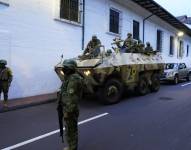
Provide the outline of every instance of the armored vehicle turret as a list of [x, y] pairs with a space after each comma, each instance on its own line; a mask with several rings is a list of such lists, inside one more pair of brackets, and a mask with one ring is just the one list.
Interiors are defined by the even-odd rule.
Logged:
[[[84, 77], [85, 85], [85, 93], [97, 94], [99, 100], [106, 104], [112, 104], [116, 103], [120, 101], [121, 97], [125, 90], [133, 90], [141, 95], [145, 95], [150, 92], [157, 92], [160, 88], [160, 77], [164, 69], [164, 65], [161, 53], [158, 52], [149, 54], [141, 53], [121, 53], [120, 50], [113, 50], [115, 51], [110, 50], [106, 52], [103, 47], [99, 56], [95, 57], [87, 57], [83, 59], [82, 57], [75, 58], [77, 65], [77, 71]], [[62, 62], [56, 66], [55, 69], [56, 72], [62, 81], [64, 74], [62, 71]]]

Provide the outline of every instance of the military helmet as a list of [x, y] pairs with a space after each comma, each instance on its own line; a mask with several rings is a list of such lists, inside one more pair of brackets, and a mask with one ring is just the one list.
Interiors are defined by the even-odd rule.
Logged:
[[2, 64], [7, 65], [7, 61], [2, 59], [1, 61], [0, 59], [0, 64]]
[[97, 37], [98, 36], [94, 35], [93, 34], [92, 39], [97, 39]]
[[65, 61], [64, 59], [63, 66], [64, 67], [66, 67], [72, 70], [75, 70], [77, 66], [77, 64], [75, 60], [71, 59], [66, 59]]
[[127, 36], [132, 36], [132, 34], [130, 33], [128, 33]]
[[146, 42], [146, 45], [150, 46], [150, 42]]
[[138, 43], [140, 43], [141, 45], [142, 42], [139, 38]]

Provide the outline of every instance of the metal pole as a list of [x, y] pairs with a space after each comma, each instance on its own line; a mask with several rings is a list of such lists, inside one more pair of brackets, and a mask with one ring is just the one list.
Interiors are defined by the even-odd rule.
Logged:
[[84, 50], [85, 40], [85, 0], [83, 0], [83, 15], [82, 28], [82, 50]]
[[145, 43], [145, 21], [154, 15], [155, 14], [152, 14], [147, 17], [143, 19], [143, 43]]

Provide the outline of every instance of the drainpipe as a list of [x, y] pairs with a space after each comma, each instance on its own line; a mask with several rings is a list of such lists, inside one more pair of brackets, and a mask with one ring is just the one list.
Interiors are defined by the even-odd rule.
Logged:
[[82, 50], [84, 50], [85, 40], [85, 0], [83, 0], [83, 14], [82, 18], [83, 16], [82, 23]]
[[152, 14], [147, 17], [143, 19], [143, 43], [145, 43], [145, 21], [152, 17], [154, 14]]

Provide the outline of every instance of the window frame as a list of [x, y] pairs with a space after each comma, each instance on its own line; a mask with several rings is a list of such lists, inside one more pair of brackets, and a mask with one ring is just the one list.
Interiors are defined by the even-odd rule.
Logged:
[[81, 26], [82, 24], [82, 16], [83, 8], [83, 4], [82, 0], [78, 0], [78, 21], [70, 20], [72, 19], [62, 18], [61, 15], [61, 0], [57, 0], [59, 4], [57, 5], [59, 5], [58, 8], [59, 8], [57, 16], [55, 19], [55, 20], [71, 24], [78, 26]]
[[9, 7], [10, 6], [9, 1], [10, 0], [0, 0], [0, 5], [3, 5]]
[[[156, 49], [161, 52], [162, 52], [163, 48], [163, 34], [164, 34], [162, 30], [158, 29], [157, 30], [157, 34], [156, 45]], [[161, 35], [158, 34], [159, 32], [160, 34]], [[161, 37], [160, 38], [160, 39], [157, 38]]]
[[175, 45], [175, 37], [171, 35], [170, 38], [169, 52], [169, 55], [172, 56], [174, 55]]
[[[133, 35], [133, 39], [138, 40], [140, 39], [140, 22], [135, 20], [133, 20]], [[135, 24], [138, 25], [138, 34], [137, 32], [136, 34], [137, 30], [134, 30], [135, 28], [134, 29], [135, 25], [134, 27]]]
[[[107, 33], [114, 35], [120, 35], [121, 33], [121, 23], [122, 17], [121, 19], [122, 15], [122, 12], [119, 10], [115, 8], [111, 7], [109, 9], [109, 25], [108, 23], [109, 29], [108, 30], [109, 32]], [[118, 33], [111, 31], [111, 11], [113, 11], [119, 14], [118, 23]]]
[[181, 59], [184, 55], [184, 41], [183, 40], [179, 40], [179, 56]]
[[189, 57], [190, 49], [190, 47], [187, 43], [187, 52], [186, 57]]

